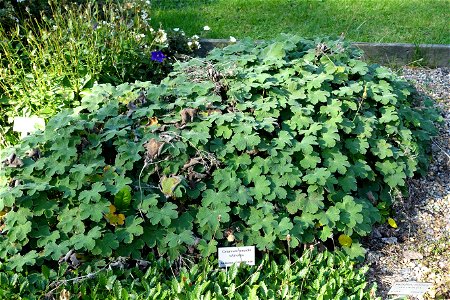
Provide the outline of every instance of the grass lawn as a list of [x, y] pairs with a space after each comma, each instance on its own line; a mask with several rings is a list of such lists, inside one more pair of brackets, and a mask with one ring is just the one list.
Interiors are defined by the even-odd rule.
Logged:
[[257, 39], [265, 39], [273, 37], [282, 32], [295, 33], [305, 37], [312, 37], [320, 35], [337, 36], [343, 33], [350, 41], [373, 42], [426, 43], [431, 44], [450, 44], [450, 0], [153, 0], [153, 22], [161, 22], [165, 28], [176, 27], [182, 28], [189, 34], [198, 34], [206, 24], [212, 29], [202, 37], [214, 38], [227, 38], [232, 35], [237, 38], [250, 37]]

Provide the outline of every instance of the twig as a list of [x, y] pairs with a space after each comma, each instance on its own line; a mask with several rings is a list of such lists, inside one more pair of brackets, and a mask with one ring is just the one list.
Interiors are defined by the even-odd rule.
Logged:
[[304, 283], [308, 275], [310, 268], [311, 262], [312, 250], [314, 246], [312, 244], [309, 249], [310, 253], [309, 254], [308, 263], [306, 267], [307, 269], [307, 271], [304, 278], [303, 278], [300, 289], [300, 296], [302, 293], [302, 291]]
[[106, 266], [100, 269], [95, 272], [89, 273], [85, 275], [80, 276], [69, 279], [59, 280], [52, 282], [48, 287], [55, 285], [55, 287], [53, 288], [48, 292], [46, 294], [48, 297], [57, 289], [62, 285], [64, 285], [70, 282], [80, 282], [87, 279], [91, 279], [95, 277], [98, 273], [104, 270], [105, 270]]
[[[255, 276], [256, 272], [260, 271], [262, 269], [263, 265], [263, 263], [261, 263], [258, 267], [255, 272], [254, 272], [243, 282], [234, 289], [234, 291], [235, 291], [243, 286], [254, 276]], [[225, 296], [225, 297], [229, 295], [233, 291], [229, 291]]]
[[143, 220], [144, 218], [143, 214], [141, 210], [143, 199], [143, 193], [141, 183], [141, 178], [143, 171], [148, 165], [149, 164], [147, 160], [145, 158], [144, 163], [144, 165], [141, 170], [139, 174], [138, 181], [139, 188], [140, 192], [140, 203], [138, 209], [140, 214], [142, 218]]
[[433, 141], [433, 144], [437, 146], [447, 157], [450, 161], [450, 154], [447, 153], [445, 149], [440, 146], [440, 144], [439, 144], [435, 141]]

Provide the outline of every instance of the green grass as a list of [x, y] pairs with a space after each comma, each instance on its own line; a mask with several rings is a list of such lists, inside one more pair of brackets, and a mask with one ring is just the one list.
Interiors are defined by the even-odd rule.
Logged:
[[450, 44], [450, 0], [271, 0], [158, 0], [153, 3], [153, 21], [162, 23], [165, 28], [176, 27], [182, 28], [189, 34], [197, 34], [206, 24], [212, 29], [203, 37], [214, 38], [227, 38], [231, 36], [238, 38], [251, 37], [257, 39], [266, 39], [271, 38], [282, 32], [299, 34], [305, 37], [312, 37], [320, 35], [337, 36], [343, 32], [348, 40], [363, 42], [384, 42], [442, 44]]

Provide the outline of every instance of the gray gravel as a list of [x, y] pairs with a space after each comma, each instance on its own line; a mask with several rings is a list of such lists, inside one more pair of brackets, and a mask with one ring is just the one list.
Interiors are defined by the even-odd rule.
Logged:
[[409, 180], [409, 197], [398, 196], [394, 209], [395, 217], [398, 225], [397, 229], [390, 228], [386, 225], [381, 225], [376, 228], [368, 242], [368, 253], [366, 262], [370, 264], [369, 280], [378, 284], [378, 292], [382, 299], [389, 299], [387, 293], [394, 282], [409, 281], [429, 282], [434, 285], [424, 299], [450, 299], [450, 68], [429, 69], [405, 67], [399, 71], [401, 75], [415, 85], [417, 89], [435, 100], [436, 106], [441, 109], [444, 122], [440, 126], [440, 134], [433, 139], [432, 154], [432, 160], [427, 175], [421, 178]]

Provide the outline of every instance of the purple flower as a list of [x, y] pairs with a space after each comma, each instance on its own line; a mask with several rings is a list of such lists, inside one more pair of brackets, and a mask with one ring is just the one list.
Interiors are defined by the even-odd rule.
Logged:
[[154, 51], [152, 52], [151, 53], [151, 60], [156, 61], [162, 63], [163, 61], [166, 57], [162, 52], [163, 51]]

